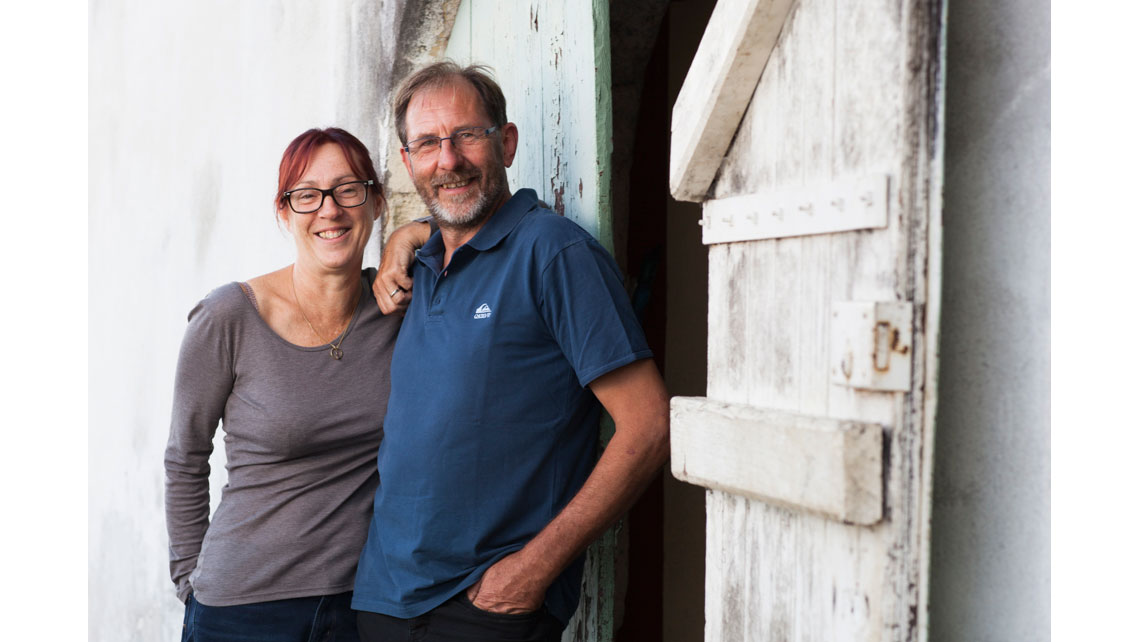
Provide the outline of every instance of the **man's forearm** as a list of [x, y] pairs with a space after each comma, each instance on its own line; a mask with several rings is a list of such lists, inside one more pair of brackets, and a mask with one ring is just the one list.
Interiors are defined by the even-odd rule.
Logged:
[[584, 485], [561, 512], [523, 548], [494, 564], [468, 593], [477, 606], [497, 612], [520, 612], [540, 607], [546, 590], [558, 575], [630, 507], [660, 469], [668, 455], [668, 394], [652, 360], [643, 360], [626, 366], [591, 383], [591, 388], [615, 421], [615, 434]]
[[394, 230], [389, 238], [382, 254], [377, 276], [373, 284], [373, 294], [382, 313], [389, 314], [405, 309], [410, 301], [409, 293], [413, 285], [413, 280], [410, 273], [416, 250], [423, 246], [430, 236], [431, 230], [428, 221], [418, 219]]
[[632, 506], [644, 489], [660, 470], [668, 455], [667, 413], [658, 420], [658, 427], [646, 427], [640, 430], [619, 429], [616, 433], [584, 485], [567, 506], [519, 552], [546, 587], [576, 558], [613, 523]]

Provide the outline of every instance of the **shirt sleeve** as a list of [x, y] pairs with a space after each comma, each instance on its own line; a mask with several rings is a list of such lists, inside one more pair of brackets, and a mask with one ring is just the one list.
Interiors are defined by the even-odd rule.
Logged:
[[414, 222], [421, 222], [429, 224], [430, 234], [435, 234], [439, 229], [438, 224], [434, 216], [429, 215], [415, 219], [414, 218]]
[[169, 542], [169, 561], [171, 577], [179, 599], [185, 603], [191, 590], [190, 582], [209, 523], [209, 461], [214, 436], [233, 386], [233, 328], [207, 297], [189, 313], [188, 326], [182, 342], [176, 372], [170, 433], [165, 455], [165, 511]]
[[610, 254], [593, 238], [577, 240], [558, 251], [542, 271], [540, 307], [546, 324], [574, 369], [580, 384], [584, 387], [600, 376], [625, 365], [652, 355], [623, 286], [619, 269]]

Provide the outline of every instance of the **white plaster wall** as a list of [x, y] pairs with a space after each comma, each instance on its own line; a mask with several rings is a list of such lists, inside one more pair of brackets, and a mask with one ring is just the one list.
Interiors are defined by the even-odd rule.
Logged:
[[[107, 642], [174, 640], [180, 631], [182, 606], [174, 597], [167, 570], [162, 458], [168, 431], [173, 372], [188, 310], [213, 287], [234, 280], [244, 280], [292, 262], [292, 241], [276, 226], [272, 207], [278, 160], [288, 141], [309, 127], [338, 125], [354, 133], [374, 151], [383, 148], [384, 123], [396, 19], [403, 1], [355, 0], [316, 3], [301, 0], [159, 3], [136, 0], [92, 0], [89, 5], [89, 597], [89, 640]], [[224, 481], [223, 457], [215, 457], [213, 495]], [[365, 263], [374, 262], [379, 249], [371, 247]]]
[[944, 285], [933, 514], [930, 617], [932, 641], [1039, 642], [1050, 638], [1050, 92], [1051, 88], [1050, 5], [1048, 0], [949, 0], [948, 17], [944, 238]]

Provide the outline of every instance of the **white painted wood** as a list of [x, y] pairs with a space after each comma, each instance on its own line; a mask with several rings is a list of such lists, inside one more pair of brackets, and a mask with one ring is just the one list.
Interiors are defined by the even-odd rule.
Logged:
[[[937, 291], [937, 234], [930, 230], [937, 209], [939, 108], [940, 4], [913, 0], [800, 0], [789, 16], [741, 121], [732, 123], [731, 146], [709, 171], [716, 178], [706, 198], [723, 199], [883, 172], [891, 174], [886, 227], [710, 245], [708, 399], [816, 417], [830, 417], [883, 426], [883, 516], [871, 526], [859, 526], [735, 493], [710, 490], [707, 497], [706, 640], [883, 640], [912, 642], [924, 638], [925, 549], [928, 545], [930, 466], [933, 432], [936, 316], [932, 316], [929, 297]], [[904, 394], [832, 383], [833, 302], [896, 302], [911, 305], [910, 375]], [[694, 66], [689, 75], [710, 74], [710, 68]]]
[[857, 388], [888, 391], [908, 391], [911, 384], [912, 314], [912, 305], [904, 302], [835, 302], [832, 307], [831, 362], [831, 381], [836, 384]]
[[674, 397], [671, 402], [672, 473], [677, 479], [709, 488], [746, 496], [796, 509], [812, 511], [846, 522], [868, 525], [878, 522], [882, 515], [882, 425], [818, 417], [713, 401], [702, 397]]
[[703, 201], [719, 165], [779, 36], [784, 21], [795, 0], [720, 0], [714, 10], [673, 109], [670, 170], [670, 189], [675, 199], [685, 201]]
[[809, 186], [774, 189], [761, 192], [705, 201], [701, 222], [703, 244], [710, 244], [778, 238], [887, 227], [889, 175], [855, 176]]

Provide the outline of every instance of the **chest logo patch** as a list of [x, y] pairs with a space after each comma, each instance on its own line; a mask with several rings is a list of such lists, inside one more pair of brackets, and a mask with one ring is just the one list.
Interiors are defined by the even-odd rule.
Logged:
[[487, 303], [483, 303], [476, 309], [473, 319], [484, 319], [490, 317], [492, 313], [491, 309]]

